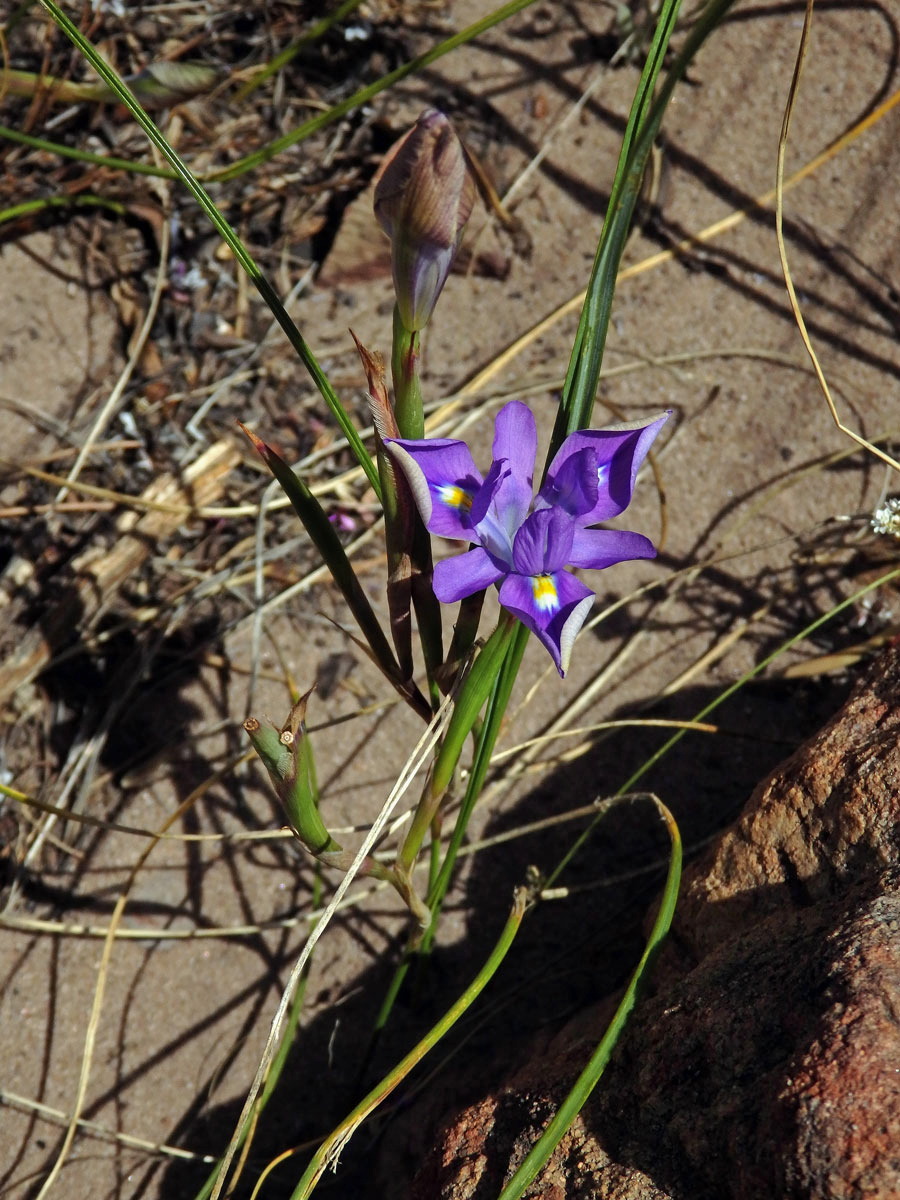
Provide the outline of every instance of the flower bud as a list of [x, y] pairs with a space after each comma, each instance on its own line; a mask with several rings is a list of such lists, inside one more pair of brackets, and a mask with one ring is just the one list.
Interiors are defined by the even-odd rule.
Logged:
[[475, 184], [463, 147], [447, 116], [433, 109], [424, 111], [415, 125], [388, 154], [376, 183], [374, 207], [377, 219], [391, 239], [393, 277], [399, 313], [404, 326], [411, 332], [420, 330], [430, 318], [461, 241], [463, 229], [474, 204]]

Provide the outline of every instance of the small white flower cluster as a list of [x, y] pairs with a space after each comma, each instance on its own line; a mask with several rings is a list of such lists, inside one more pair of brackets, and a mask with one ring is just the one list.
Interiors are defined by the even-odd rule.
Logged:
[[876, 510], [871, 519], [871, 527], [875, 533], [888, 535], [900, 538], [900, 497], [892, 497]]

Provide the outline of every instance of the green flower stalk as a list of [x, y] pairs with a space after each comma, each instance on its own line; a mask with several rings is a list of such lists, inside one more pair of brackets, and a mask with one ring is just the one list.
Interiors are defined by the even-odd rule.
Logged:
[[[312, 746], [305, 725], [306, 708], [312, 688], [292, 706], [287, 722], [279, 730], [250, 716], [244, 723], [244, 728], [268, 774], [295, 836], [313, 856], [323, 864], [347, 872], [355, 861], [355, 853], [345, 849], [332, 837], [321, 817]], [[359, 869], [359, 874], [388, 882], [394, 887], [423, 927], [429, 923], [430, 912], [415, 891], [407, 874], [402, 874], [367, 855]]]
[[[475, 198], [475, 184], [465, 150], [445, 114], [427, 109], [387, 156], [376, 183], [374, 207], [376, 217], [391, 240], [393, 277], [396, 297], [391, 362], [394, 391], [393, 413], [400, 438], [417, 439], [424, 437], [423, 403], [418, 371], [419, 333], [431, 316], [454, 259]], [[385, 510], [389, 547], [408, 558], [411, 567], [410, 590], [418, 622], [432, 708], [437, 709], [441, 695], [437, 677], [443, 662], [441, 614], [431, 586], [432, 562], [429, 536], [415, 514], [402, 528], [387, 499]], [[400, 509], [412, 507], [404, 479], [398, 479], [395, 489]], [[379, 451], [380, 466], [384, 469], [384, 453]]]
[[244, 728], [269, 775], [275, 790], [283, 806], [289, 823], [296, 836], [311, 853], [323, 861], [343, 849], [329, 833], [320, 816], [318, 805], [318, 794], [311, 745], [305, 726], [305, 717], [310, 691], [303, 695], [292, 707], [287, 721], [281, 730], [263, 725], [253, 716], [244, 721]]
[[376, 184], [374, 206], [377, 219], [391, 240], [393, 276], [399, 316], [407, 331], [416, 332], [422, 329], [430, 318], [458, 250], [464, 228], [474, 204], [475, 186], [465, 151], [447, 116], [431, 108], [422, 113], [416, 124], [389, 153]]

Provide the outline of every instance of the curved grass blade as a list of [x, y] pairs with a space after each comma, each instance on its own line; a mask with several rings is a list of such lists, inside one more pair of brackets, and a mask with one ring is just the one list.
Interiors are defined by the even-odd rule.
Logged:
[[430, 783], [416, 810], [408, 832], [396, 860], [396, 870], [407, 875], [411, 872], [419, 851], [441, 801], [450, 785], [466, 740], [503, 667], [511, 640], [520, 622], [506, 610], [501, 610], [498, 625], [476, 657], [468, 675], [463, 682], [448, 726], [435, 760]]
[[437, 922], [469, 820], [480, 795], [500, 728], [529, 637], [529, 630], [520, 623], [507, 645], [506, 654], [499, 671], [495, 676], [483, 723], [478, 733], [475, 754], [462, 804], [443, 860], [439, 865], [432, 864], [432, 881], [428, 891], [427, 901], [431, 914], [431, 921], [420, 941], [409, 945], [393, 974], [374, 1023], [371, 1038], [362, 1066], [363, 1074], [385, 1027], [415, 957], [421, 963], [430, 952], [437, 927]]
[[88, 194], [74, 196], [50, 196], [22, 202], [0, 211], [0, 225], [24, 216], [54, 208], [82, 208], [95, 207], [104, 208], [121, 217], [127, 215], [128, 210], [126, 205], [116, 200]]
[[0, 138], [57, 155], [61, 157], [136, 174], [175, 179], [176, 175], [173, 171], [150, 164], [95, 153], [72, 147], [4, 126], [0, 124]]
[[652, 797], [666, 824], [671, 843], [669, 869], [658, 913], [639, 963], [631, 978], [615, 1014], [604, 1035], [575, 1084], [544, 1132], [501, 1193], [498, 1200], [518, 1200], [543, 1168], [598, 1082], [611, 1056], [613, 1050], [636, 1003], [642, 986], [647, 979], [660, 946], [668, 932], [674, 914], [681, 877], [682, 849], [680, 834], [673, 816], [662, 802]]
[[510, 643], [500, 670], [495, 679], [478, 739], [465, 793], [449, 843], [438, 873], [426, 899], [432, 912], [432, 921], [421, 946], [422, 953], [426, 953], [430, 947], [436, 928], [437, 918], [450, 883], [457, 856], [464, 839], [469, 820], [482, 790], [495, 745], [530, 634], [526, 626], [519, 624]]
[[339, 1154], [357, 1128], [397, 1086], [446, 1033], [472, 1004], [491, 978], [507, 953], [520, 926], [527, 900], [527, 891], [521, 887], [516, 893], [512, 910], [499, 939], [486, 963], [472, 982], [441, 1019], [392, 1071], [375, 1086], [320, 1146], [292, 1194], [291, 1200], [306, 1200], [329, 1164], [335, 1162]]

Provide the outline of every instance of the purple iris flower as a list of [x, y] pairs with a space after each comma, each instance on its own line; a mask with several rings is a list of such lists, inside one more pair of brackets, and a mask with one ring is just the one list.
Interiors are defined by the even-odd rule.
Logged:
[[651, 541], [639, 533], [591, 527], [624, 511], [631, 499], [637, 472], [668, 413], [648, 423], [640, 422], [572, 433], [556, 453], [536, 498], [532, 491], [537, 442], [535, 418], [527, 405], [513, 400], [497, 413], [491, 466], [485, 479], [477, 470], [466, 443], [455, 439], [387, 440], [386, 445], [408, 481], [425, 525], [431, 533], [473, 543], [476, 549], [436, 563], [433, 588], [440, 602], [451, 603], [497, 583], [501, 605], [521, 620], [548, 649], [561, 676], [565, 674], [574, 641], [592, 605], [595, 594], [564, 567], [601, 569], [624, 560], [656, 556]]

